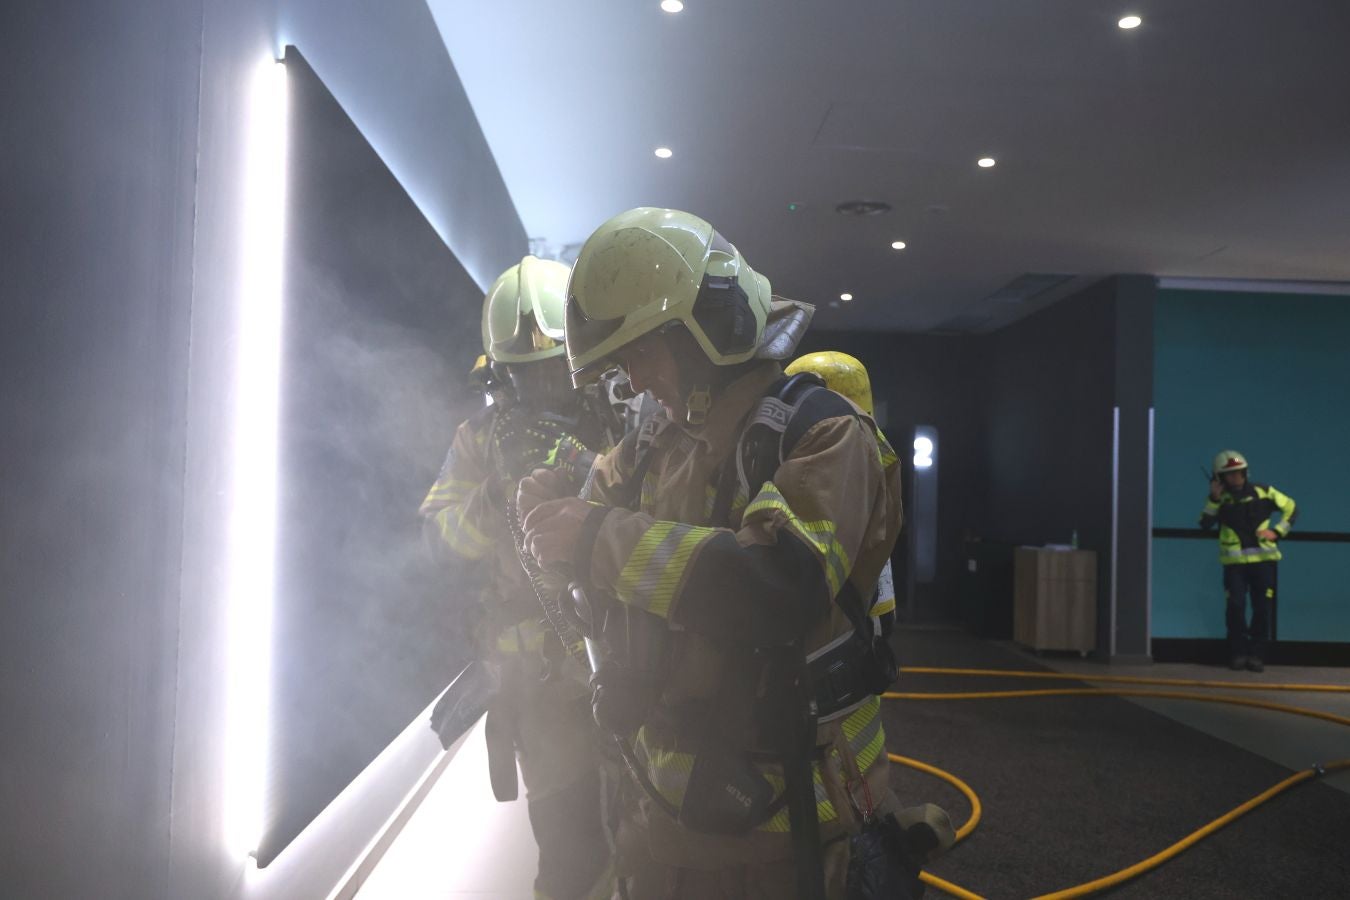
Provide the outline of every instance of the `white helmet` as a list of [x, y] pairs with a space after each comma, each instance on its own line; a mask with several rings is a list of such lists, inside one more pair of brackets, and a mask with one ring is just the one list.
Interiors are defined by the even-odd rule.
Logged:
[[1235, 450], [1223, 450], [1215, 457], [1213, 467], [1214, 474], [1219, 475], [1227, 472], [1248, 470], [1248, 462], [1242, 454]]

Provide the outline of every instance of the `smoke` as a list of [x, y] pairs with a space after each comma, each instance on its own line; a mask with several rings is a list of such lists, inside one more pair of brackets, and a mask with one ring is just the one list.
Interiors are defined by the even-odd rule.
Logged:
[[442, 245], [409, 246], [407, 231], [364, 209], [307, 216], [293, 243], [288, 268], [282, 380], [277, 594], [275, 603], [272, 792], [276, 802], [262, 859], [279, 850], [415, 716], [468, 660], [478, 592], [474, 566], [434, 560], [425, 545], [418, 508], [434, 481], [458, 423], [483, 405], [465, 383], [477, 346], [477, 322], [472, 312], [482, 296]]

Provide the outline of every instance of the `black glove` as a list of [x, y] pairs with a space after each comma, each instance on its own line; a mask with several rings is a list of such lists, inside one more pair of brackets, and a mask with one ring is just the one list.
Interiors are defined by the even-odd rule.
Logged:
[[924, 886], [919, 876], [921, 852], [915, 852], [908, 835], [899, 825], [894, 816], [888, 814], [879, 819], [864, 823], [860, 832], [851, 837], [846, 889], [847, 900], [918, 900], [924, 896]]
[[571, 422], [563, 418], [517, 406], [508, 409], [498, 416], [492, 435], [491, 450], [494, 464], [501, 476], [512, 481], [518, 480], [537, 468], [545, 466], [561, 440], [568, 435]]

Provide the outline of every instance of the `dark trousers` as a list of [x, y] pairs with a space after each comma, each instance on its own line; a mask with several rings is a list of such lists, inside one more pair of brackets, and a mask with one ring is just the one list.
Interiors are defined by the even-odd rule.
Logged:
[[[1226, 599], [1226, 620], [1230, 657], [1252, 656], [1258, 659], [1265, 659], [1269, 640], [1270, 615], [1274, 599], [1274, 591], [1277, 563], [1273, 561], [1223, 566], [1223, 581]], [[1248, 624], [1246, 609], [1248, 594], [1251, 602], [1251, 618]]]

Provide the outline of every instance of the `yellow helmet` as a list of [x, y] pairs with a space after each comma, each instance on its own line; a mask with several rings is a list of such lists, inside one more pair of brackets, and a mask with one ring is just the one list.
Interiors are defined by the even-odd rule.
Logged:
[[592, 382], [611, 362], [614, 353], [634, 340], [674, 322], [683, 323], [711, 362], [720, 367], [745, 362], [755, 357], [772, 307], [770, 281], [750, 268], [737, 249], [703, 219], [682, 211], [644, 207], [623, 212], [601, 225], [584, 243], [567, 286], [566, 345], [574, 385]]
[[869, 377], [866, 369], [860, 361], [851, 355], [837, 351], [823, 351], [804, 355], [788, 365], [784, 371], [789, 375], [810, 372], [820, 376], [825, 382], [827, 387], [849, 399], [870, 416], [874, 414], [874, 409]]
[[485, 297], [482, 314], [482, 334], [484, 351], [493, 362], [508, 363], [532, 362], [559, 356], [564, 353], [564, 305], [569, 269], [564, 263], [527, 256], [498, 276]]
[[1248, 462], [1242, 454], [1235, 450], [1223, 450], [1215, 457], [1213, 467], [1214, 474], [1218, 475], [1226, 472], [1246, 470], [1248, 466]]

